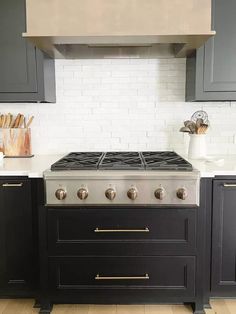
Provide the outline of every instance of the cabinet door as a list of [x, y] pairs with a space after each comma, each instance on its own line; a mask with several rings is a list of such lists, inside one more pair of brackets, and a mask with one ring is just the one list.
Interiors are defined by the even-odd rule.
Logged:
[[214, 180], [213, 201], [213, 231], [212, 235], [213, 239], [212, 248], [212, 292], [214, 296], [221, 295], [231, 296], [236, 296], [236, 180], [232, 181]]
[[25, 0], [1, 0], [0, 9], [0, 83], [0, 93], [37, 93], [36, 54], [36, 48], [26, 40], [22, 38], [22, 33], [25, 32]]
[[31, 191], [30, 180], [18, 178], [20, 180], [0, 180], [0, 263], [0, 295], [10, 295], [18, 292], [18, 291], [22, 292], [26, 289], [29, 288], [32, 280], [33, 267], [33, 256], [32, 252], [33, 248], [32, 239], [32, 220]]
[[216, 35], [209, 39], [205, 44], [205, 45], [198, 49], [194, 55], [187, 58], [186, 69], [186, 101], [229, 101], [236, 100], [236, 60], [235, 56], [236, 46], [236, 0], [212, 0], [212, 29], [216, 31]]
[[212, 37], [205, 45], [204, 60], [205, 64], [204, 69], [204, 91], [215, 92], [236, 92], [236, 60], [235, 56], [236, 46], [236, 0], [228, 0], [224, 1], [220, 0], [212, 0], [213, 18], [213, 28], [216, 32], [216, 36]]

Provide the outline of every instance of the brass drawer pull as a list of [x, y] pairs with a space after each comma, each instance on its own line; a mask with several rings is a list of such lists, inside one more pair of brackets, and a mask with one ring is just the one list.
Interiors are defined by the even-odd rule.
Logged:
[[145, 276], [100, 276], [98, 273], [95, 278], [95, 280], [146, 280], [150, 279], [148, 274], [145, 274]]
[[3, 186], [1, 187], [22, 187], [23, 185], [23, 183], [11, 183], [13, 184], [9, 183], [5, 183], [1, 185]]
[[236, 184], [232, 184], [224, 183], [223, 186], [226, 187], [236, 187]]
[[149, 228], [145, 227], [147, 228], [141, 229], [101, 229], [97, 228], [93, 231], [96, 233], [117, 233], [122, 232], [120, 233], [124, 232], [122, 233], [128, 232], [145, 233], [150, 232]]

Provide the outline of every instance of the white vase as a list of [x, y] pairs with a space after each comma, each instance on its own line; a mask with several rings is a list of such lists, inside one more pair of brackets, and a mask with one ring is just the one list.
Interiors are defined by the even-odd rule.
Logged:
[[202, 159], [206, 158], [206, 134], [189, 134], [190, 138], [188, 154], [188, 158], [193, 159]]

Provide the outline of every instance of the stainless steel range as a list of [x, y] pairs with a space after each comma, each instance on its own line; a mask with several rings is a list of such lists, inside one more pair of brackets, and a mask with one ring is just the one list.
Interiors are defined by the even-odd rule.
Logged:
[[161, 152], [151, 151], [153, 152], [83, 152], [71, 153], [61, 159], [51, 166], [51, 169], [44, 172], [46, 188], [46, 204], [51, 205], [153, 205], [190, 205], [195, 206], [199, 204], [200, 175], [198, 171], [192, 168], [192, 165], [176, 153], [167, 151]]

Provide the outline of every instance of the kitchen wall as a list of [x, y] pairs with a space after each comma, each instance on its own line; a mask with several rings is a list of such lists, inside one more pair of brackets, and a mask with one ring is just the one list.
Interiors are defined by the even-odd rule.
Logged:
[[211, 128], [208, 134], [208, 154], [225, 154], [236, 153], [236, 102], [214, 103], [184, 103], [185, 85], [185, 75], [186, 59], [102, 59], [100, 60], [56, 60], [57, 104], [38, 103], [34, 104], [0, 104], [0, 112], [23, 113], [36, 116], [32, 126], [33, 150], [35, 154], [46, 154], [63, 153], [71, 151], [114, 150], [176, 150], [182, 153], [186, 152], [188, 140], [188, 135], [179, 133], [179, 129], [185, 119], [189, 119], [194, 111], [201, 109], [208, 111]]

